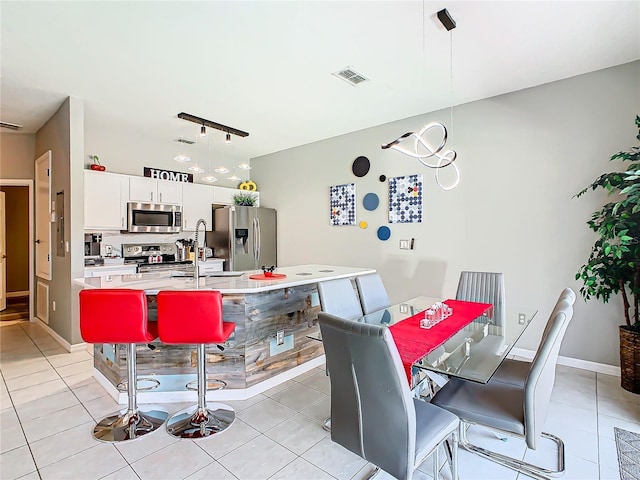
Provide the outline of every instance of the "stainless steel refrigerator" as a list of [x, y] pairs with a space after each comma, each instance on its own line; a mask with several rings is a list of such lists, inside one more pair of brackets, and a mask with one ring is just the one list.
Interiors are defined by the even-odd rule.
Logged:
[[213, 248], [214, 257], [225, 259], [224, 270], [229, 271], [242, 271], [258, 269], [262, 266], [277, 266], [276, 247], [276, 210], [268, 208], [239, 206], [229, 206], [213, 209], [213, 224], [212, 231], [206, 233], [207, 246]]

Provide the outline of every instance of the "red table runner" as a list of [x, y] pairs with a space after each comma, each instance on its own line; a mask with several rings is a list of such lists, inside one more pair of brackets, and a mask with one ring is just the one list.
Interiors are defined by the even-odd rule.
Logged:
[[390, 329], [403, 363], [410, 387], [412, 383], [412, 365], [438, 347], [471, 322], [492, 308], [492, 304], [463, 301], [448, 299], [443, 302], [450, 306], [453, 310], [453, 314], [429, 329], [420, 328], [420, 320], [424, 318], [425, 312], [420, 312], [391, 326]]

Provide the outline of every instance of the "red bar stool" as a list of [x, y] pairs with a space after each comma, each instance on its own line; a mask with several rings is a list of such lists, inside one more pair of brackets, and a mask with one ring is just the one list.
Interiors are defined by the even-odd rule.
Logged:
[[128, 344], [127, 355], [127, 378], [128, 408], [110, 415], [101, 420], [94, 429], [94, 438], [107, 442], [118, 442], [136, 439], [157, 429], [167, 420], [168, 412], [162, 409], [144, 410], [138, 409], [136, 397], [137, 378], [136, 369], [136, 343], [146, 344], [157, 338], [157, 325], [148, 322], [146, 294], [141, 290], [119, 289], [95, 290], [82, 290], [79, 295], [80, 301], [80, 327], [83, 340], [89, 343], [101, 343]]
[[188, 407], [174, 414], [167, 422], [167, 431], [176, 437], [196, 439], [206, 437], [223, 431], [231, 425], [235, 418], [235, 411], [228, 405], [216, 403], [207, 408], [206, 399], [207, 386], [205, 345], [224, 343], [235, 330], [235, 322], [223, 322], [222, 307], [222, 296], [219, 291], [203, 290], [201, 291], [160, 291], [157, 296], [159, 335], [162, 342], [169, 344], [197, 344], [197, 370], [198, 402], [197, 406]]

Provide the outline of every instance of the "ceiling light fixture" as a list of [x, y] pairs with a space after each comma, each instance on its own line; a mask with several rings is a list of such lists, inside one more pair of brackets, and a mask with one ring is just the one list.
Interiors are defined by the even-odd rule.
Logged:
[[213, 128], [227, 133], [230, 139], [230, 134], [236, 135], [242, 137], [247, 137], [250, 133], [239, 130], [235, 128], [220, 124], [207, 119], [190, 114], [185, 112], [182, 112], [177, 115], [178, 118], [198, 124], [202, 125], [201, 130], [206, 132], [205, 127]]
[[229, 180], [236, 181], [242, 180], [241, 179], [241, 178], [237, 176], [234, 169], [232, 176], [226, 178]]
[[182, 153], [174, 157], [174, 160], [180, 163], [187, 163], [191, 161], [191, 157]]
[[250, 170], [252, 168], [248, 163], [244, 162], [240, 164], [239, 163], [238, 167], [243, 170]]
[[231, 142], [231, 135], [228, 131], [226, 134], [225, 143], [230, 144]]
[[[441, 122], [429, 122], [418, 132], [409, 132], [390, 142], [381, 146], [382, 149], [393, 149], [417, 159], [425, 166], [436, 169], [435, 180], [437, 184], [441, 189], [446, 191], [454, 189], [460, 182], [460, 173], [455, 161], [458, 154], [453, 150], [444, 150], [448, 136], [446, 127]], [[452, 36], [451, 32], [457, 25], [447, 10], [443, 9], [436, 14], [442, 24], [450, 33], [450, 94], [452, 91]], [[455, 179], [452, 184], [445, 186], [439, 180], [439, 169], [451, 166], [454, 173]], [[431, 129], [440, 129], [442, 137], [439, 144], [436, 148], [425, 136]], [[399, 145], [410, 137], [413, 141], [412, 149]], [[424, 0], [423, 3], [423, 57], [424, 55], [425, 29]], [[432, 157], [438, 160], [431, 163], [425, 160]], [[452, 119], [453, 100], [451, 97], [451, 121]]]
[[204, 173], [205, 170], [200, 167], [199, 166], [196, 160], [196, 163], [188, 168], [188, 170], [194, 173]]
[[206, 128], [204, 124], [201, 127], [200, 132], [200, 136], [204, 136], [203, 137], [207, 135]]

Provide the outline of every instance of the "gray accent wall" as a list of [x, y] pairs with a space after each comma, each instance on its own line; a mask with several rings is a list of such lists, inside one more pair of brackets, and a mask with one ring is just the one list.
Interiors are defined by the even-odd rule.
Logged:
[[[52, 277], [49, 283], [49, 326], [70, 344], [83, 343], [79, 331], [78, 296], [78, 288], [71, 286], [71, 279], [83, 276], [84, 253], [83, 248], [84, 201], [83, 182], [84, 130], [84, 106], [82, 100], [74, 97], [69, 97], [56, 112], [36, 134], [35, 158], [37, 158], [48, 150], [52, 150], [51, 175], [51, 201], [55, 201], [57, 192], [64, 192], [65, 237], [70, 243], [70, 250], [62, 256], [57, 255], [55, 239], [56, 223], [52, 224]], [[56, 311], [52, 307], [52, 301], [56, 301]], [[59, 212], [56, 213], [56, 222], [59, 221]]]
[[[281, 266], [305, 263], [317, 263], [376, 268], [382, 275], [393, 303], [419, 295], [453, 298], [461, 270], [505, 272], [507, 303], [539, 308], [538, 316], [518, 344], [521, 348], [536, 349], [546, 320], [563, 287], [569, 286], [578, 292], [580, 285], [573, 277], [585, 260], [595, 239], [585, 222], [607, 199], [603, 192], [591, 192], [578, 200], [572, 197], [601, 173], [611, 170], [610, 155], [637, 143], [634, 116], [640, 113], [640, 62], [635, 62], [455, 107], [453, 111], [445, 110], [410, 118], [253, 159], [252, 177], [261, 193], [261, 205], [278, 209], [278, 259]], [[623, 321], [621, 300], [615, 297], [607, 306], [596, 300], [586, 302], [579, 298], [560, 354], [568, 357], [619, 366], [618, 327]], [[462, 179], [459, 188], [449, 192], [441, 191], [434, 182], [434, 171], [400, 153], [379, 147], [409, 131], [418, 131], [427, 121], [441, 121], [450, 128], [449, 147], [457, 150]], [[419, 173], [424, 175], [424, 221], [419, 224], [388, 224], [388, 184], [379, 182], [378, 175], [399, 176]], [[368, 221], [366, 230], [356, 226], [329, 226], [329, 186], [353, 182], [357, 185], [357, 222]], [[371, 160], [371, 172], [361, 179], [350, 172], [353, 160], [362, 154]], [[377, 210], [369, 212], [362, 207], [362, 199], [367, 192], [377, 193], [381, 201]], [[384, 224], [390, 226], [393, 235], [386, 243], [377, 239], [375, 230]], [[399, 239], [415, 239], [415, 250], [399, 250]]]

